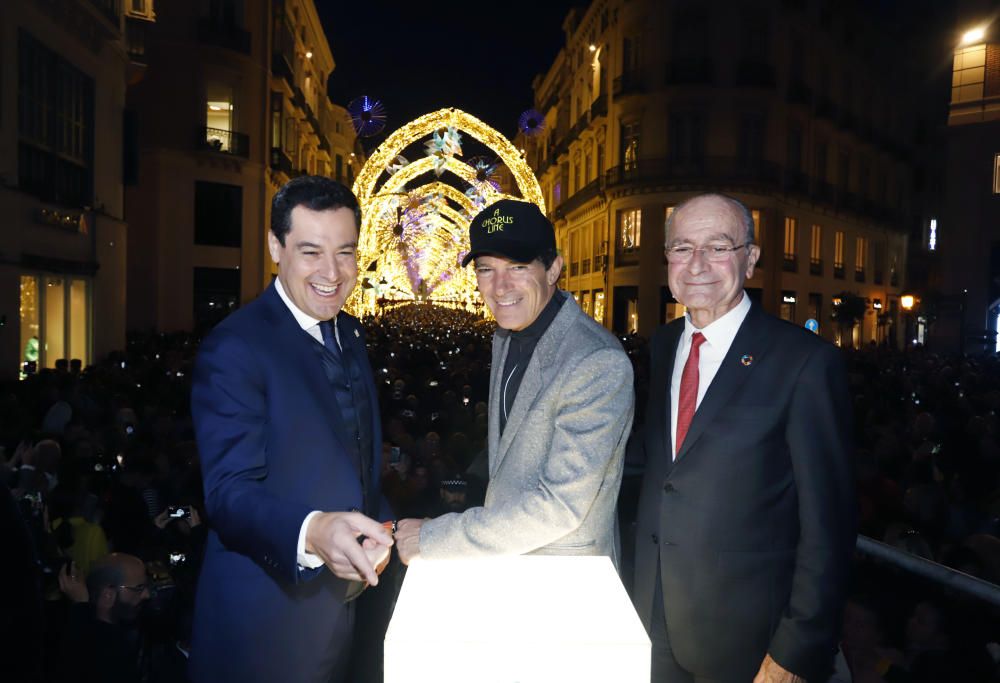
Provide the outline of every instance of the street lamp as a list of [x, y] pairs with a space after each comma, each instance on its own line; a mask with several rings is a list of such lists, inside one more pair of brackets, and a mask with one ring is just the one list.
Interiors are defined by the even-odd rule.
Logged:
[[915, 296], [907, 294], [900, 297], [900, 303], [903, 309], [908, 312], [911, 311], [914, 306], [915, 300]]
[[904, 312], [903, 319], [904, 350], [910, 346], [910, 333], [912, 312], [917, 300], [915, 296], [911, 294], [905, 294], [900, 297], [900, 304]]
[[986, 26], [979, 26], [965, 32], [962, 36], [961, 41], [961, 45], [969, 45], [981, 42], [985, 36], [986, 30]]

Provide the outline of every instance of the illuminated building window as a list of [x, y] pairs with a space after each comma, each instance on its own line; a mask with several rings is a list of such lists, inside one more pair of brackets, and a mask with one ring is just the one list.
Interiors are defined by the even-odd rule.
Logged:
[[797, 220], [792, 217], [785, 217], [784, 226], [784, 270], [794, 272], [797, 264]]
[[619, 213], [618, 250], [623, 253], [631, 253], [637, 251], [640, 245], [641, 225], [641, 209], [633, 209]]
[[91, 318], [90, 311], [90, 280], [83, 278], [66, 277], [62, 275], [22, 275], [20, 279], [20, 346], [22, 354], [20, 372], [21, 378], [35, 373], [41, 368], [54, 368], [59, 359], [78, 359], [84, 367], [90, 363]]
[[995, 154], [994, 159], [993, 182], [993, 194], [1000, 194], [1000, 154]]
[[834, 277], [842, 279], [844, 276], [844, 250], [845, 236], [843, 231], [835, 231], [835, 238], [834, 263]]
[[953, 104], [970, 101], [981, 100], [984, 94], [986, 47], [984, 43], [956, 50], [954, 57], [951, 101]]
[[233, 129], [233, 120], [235, 112], [232, 87], [227, 84], [217, 83], [209, 83], [206, 89], [206, 142], [214, 151], [232, 152], [234, 142], [232, 137]]
[[635, 170], [637, 165], [639, 137], [639, 123], [631, 123], [629, 124], [623, 124], [621, 137], [622, 141], [622, 163], [625, 171]]
[[868, 247], [867, 238], [857, 236], [856, 241], [855, 268], [855, 277], [856, 281], [864, 281]]
[[603, 291], [599, 290], [594, 292], [593, 305], [593, 317], [598, 323], [603, 323], [605, 306], [605, 295]]
[[811, 227], [810, 256], [810, 273], [814, 275], [822, 275], [822, 230], [821, 226], [814, 223]]

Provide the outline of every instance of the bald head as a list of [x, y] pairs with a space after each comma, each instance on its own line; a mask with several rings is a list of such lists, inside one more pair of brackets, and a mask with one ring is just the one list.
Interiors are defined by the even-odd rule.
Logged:
[[735, 198], [719, 193], [709, 193], [688, 198], [676, 206], [667, 220], [665, 231], [665, 244], [668, 248], [671, 244], [674, 224], [682, 212], [691, 208], [701, 206], [714, 206], [722, 214], [728, 214], [729, 219], [739, 226], [744, 236], [744, 241], [751, 243], [755, 240], [755, 229], [752, 211], [744, 204]]

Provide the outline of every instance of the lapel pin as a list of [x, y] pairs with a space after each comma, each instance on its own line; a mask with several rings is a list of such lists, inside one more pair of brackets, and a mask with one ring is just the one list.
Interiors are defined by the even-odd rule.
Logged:
[[354, 334], [356, 338], [360, 338], [360, 335], [358, 330], [356, 328], [354, 331]]
[[753, 362], [753, 356], [748, 354], [744, 354], [740, 359], [741, 364], [746, 367], [749, 367]]

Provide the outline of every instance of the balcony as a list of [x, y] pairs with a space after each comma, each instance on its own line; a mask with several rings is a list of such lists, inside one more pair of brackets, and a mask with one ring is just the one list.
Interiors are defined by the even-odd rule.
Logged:
[[774, 69], [772, 65], [767, 63], [750, 60], [742, 60], [737, 67], [736, 82], [737, 86], [767, 88], [773, 88], [775, 84]]
[[834, 264], [833, 274], [835, 279], [839, 279], [841, 280], [845, 279], [845, 270], [843, 264]]
[[855, 281], [861, 283], [865, 282], [865, 271], [862, 267], [862, 269], [856, 269], [855, 274]]
[[809, 269], [810, 275], [819, 276], [823, 276], [823, 263], [821, 259], [810, 259], [810, 267]]
[[287, 156], [282, 148], [278, 147], [272, 147], [270, 157], [270, 165], [272, 169], [282, 172], [291, 177], [294, 175], [293, 165], [291, 159]]
[[600, 179], [596, 179], [581, 188], [571, 196], [555, 207], [554, 212], [555, 216], [560, 219], [564, 218], [570, 213], [588, 202], [599, 194], [601, 189], [600, 184]]
[[784, 272], [797, 273], [798, 269], [797, 264], [797, 256], [793, 254], [794, 255], [785, 254], [783, 260], [782, 269]]
[[148, 21], [129, 18], [126, 22], [125, 43], [126, 49], [131, 63], [144, 66], [147, 65], [146, 52], [146, 34], [147, 28], [151, 25]]
[[570, 139], [578, 139], [582, 133], [589, 126], [589, 111], [585, 111], [578, 119], [576, 123], [570, 131], [569, 135]]
[[243, 53], [249, 55], [251, 51], [251, 33], [233, 24], [226, 24], [204, 19], [199, 22], [198, 29], [198, 40], [203, 43]]
[[588, 275], [591, 271], [591, 259], [588, 257], [581, 260], [581, 275]]
[[602, 93], [591, 105], [590, 114], [591, 122], [602, 116], [606, 116], [608, 113], [608, 99], [606, 94]]
[[623, 72], [622, 75], [613, 80], [612, 92], [613, 96], [618, 97], [640, 93], [644, 92], [644, 86], [642, 80], [642, 74], [638, 71], [630, 71], [628, 72]]
[[294, 86], [294, 61], [295, 39], [293, 30], [287, 21], [283, 19], [276, 21], [272, 59], [272, 73], [286, 80], [290, 87]]
[[605, 174], [605, 181], [607, 186], [648, 182], [671, 183], [699, 183], [713, 184], [736, 181], [745, 184], [768, 187], [777, 187], [780, 179], [780, 168], [772, 162], [760, 160], [751, 161], [743, 160], [733, 157], [706, 157], [699, 159], [640, 159], [631, 167], [618, 166], [611, 169]]
[[245, 159], [249, 159], [249, 136], [245, 134], [216, 128], [200, 127], [197, 139], [199, 148], [221, 153], [227, 154]]
[[707, 58], [688, 59], [676, 60], [666, 64], [665, 85], [705, 85], [714, 83], [714, 62]]

